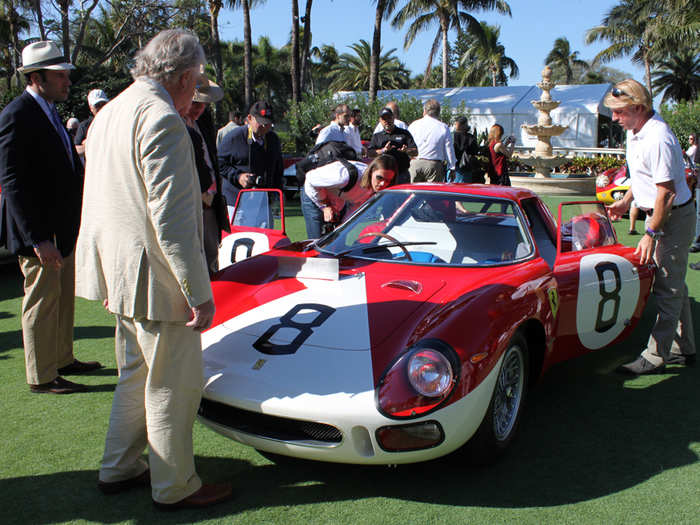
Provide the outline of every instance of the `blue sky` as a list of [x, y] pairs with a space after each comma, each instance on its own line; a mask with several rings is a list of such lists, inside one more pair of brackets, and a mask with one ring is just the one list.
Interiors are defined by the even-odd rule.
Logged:
[[[472, 13], [477, 19], [501, 26], [501, 43], [505, 46], [506, 54], [515, 60], [520, 70], [520, 76], [508, 82], [512, 85], [531, 85], [539, 81], [545, 58], [551, 49], [556, 38], [563, 36], [568, 38], [572, 49], [583, 59], [590, 60], [605, 46], [601, 44], [585, 45], [584, 32], [600, 23], [604, 16], [617, 2], [613, 0], [509, 0], [513, 17], [503, 16], [493, 12]], [[333, 44], [340, 53], [349, 52], [348, 45], [363, 39], [372, 42], [375, 6], [371, 0], [315, 0], [312, 9], [311, 24], [313, 39], [312, 45]], [[292, 3], [287, 0], [268, 0], [265, 4], [251, 11], [251, 23], [254, 42], [261, 36], [268, 36], [275, 47], [283, 45], [289, 38]], [[419, 36], [408, 50], [403, 49], [404, 32], [395, 30], [385, 21], [382, 30], [382, 45], [384, 50], [396, 48], [396, 56], [415, 74], [424, 72], [430, 46], [437, 31], [437, 26]], [[220, 16], [220, 33], [223, 40], [243, 39], [241, 10], [233, 11], [226, 9]], [[643, 82], [644, 69], [625, 58], [606, 64], [628, 73]], [[298, 0], [301, 16], [305, 7], [305, 0]], [[449, 39], [453, 42], [456, 37], [453, 33]]]

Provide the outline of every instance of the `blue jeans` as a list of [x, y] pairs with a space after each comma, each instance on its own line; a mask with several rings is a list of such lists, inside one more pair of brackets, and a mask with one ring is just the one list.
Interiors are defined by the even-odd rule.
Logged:
[[302, 186], [300, 193], [301, 195], [301, 209], [305, 222], [307, 234], [307, 238], [312, 239], [316, 239], [320, 238], [323, 221], [323, 212], [306, 194]]

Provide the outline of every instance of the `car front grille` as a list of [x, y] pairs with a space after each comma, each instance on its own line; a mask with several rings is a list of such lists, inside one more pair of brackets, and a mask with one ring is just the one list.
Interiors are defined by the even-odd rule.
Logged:
[[341, 431], [330, 425], [313, 422], [280, 417], [250, 411], [202, 398], [198, 412], [200, 416], [215, 423], [232, 429], [250, 434], [283, 441], [315, 441], [329, 443], [340, 443], [342, 439]]

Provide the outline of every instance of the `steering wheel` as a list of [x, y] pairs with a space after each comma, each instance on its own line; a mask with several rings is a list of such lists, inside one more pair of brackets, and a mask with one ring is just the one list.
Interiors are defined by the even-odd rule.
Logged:
[[369, 237], [375, 236], [385, 238], [392, 242], [396, 246], [400, 248], [403, 252], [406, 259], [412, 262], [413, 260], [409, 252], [403, 244], [394, 237], [384, 233], [380, 232], [370, 232], [365, 234], [358, 237], [358, 240]]

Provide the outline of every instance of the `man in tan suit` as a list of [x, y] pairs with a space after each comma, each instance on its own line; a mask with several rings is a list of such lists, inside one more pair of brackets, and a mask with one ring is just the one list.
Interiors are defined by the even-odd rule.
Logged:
[[[119, 372], [98, 486], [104, 493], [112, 494], [151, 483], [153, 502], [163, 509], [198, 507], [217, 503], [231, 497], [231, 484], [203, 485], [195, 471], [191, 431], [202, 391], [201, 332], [210, 326], [215, 311], [202, 245], [201, 195], [196, 177], [193, 150], [185, 124], [178, 113], [190, 104], [206, 58], [196, 36], [182, 29], [159, 32], [137, 55], [132, 72], [135, 82], [98, 113], [88, 132], [84, 201], [76, 259], [76, 291], [79, 296], [102, 301], [116, 317], [116, 355]], [[140, 457], [147, 443], [149, 447], [148, 466]]]

